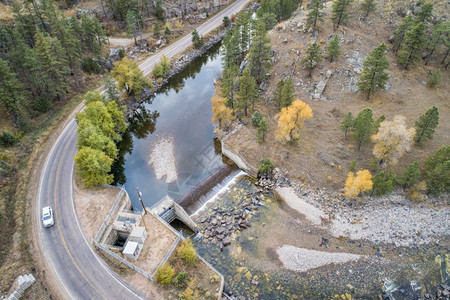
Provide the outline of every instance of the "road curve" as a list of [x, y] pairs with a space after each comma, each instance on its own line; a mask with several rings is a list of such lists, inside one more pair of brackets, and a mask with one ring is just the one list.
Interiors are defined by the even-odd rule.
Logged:
[[[40, 249], [50, 270], [50, 275], [56, 278], [61, 288], [61, 294], [68, 299], [144, 299], [142, 295], [124, 282], [118, 275], [111, 271], [105, 263], [100, 259], [86, 239], [78, 222], [73, 200], [73, 181], [74, 159], [76, 152], [76, 121], [72, 119], [58, 137], [45, 158], [45, 162], [40, 174], [38, 189], [36, 200], [35, 223]], [[163, 55], [170, 58], [181, 52], [191, 45], [191, 35], [189, 34], [160, 51], [143, 62], [140, 67], [146, 75], [150, 73], [155, 65]], [[223, 17], [233, 15], [240, 11], [249, 0], [238, 0], [198, 27], [197, 31], [203, 35], [213, 30], [222, 24]], [[41, 221], [41, 208], [48, 205], [52, 205], [55, 215], [55, 226], [48, 228], [44, 228]]]

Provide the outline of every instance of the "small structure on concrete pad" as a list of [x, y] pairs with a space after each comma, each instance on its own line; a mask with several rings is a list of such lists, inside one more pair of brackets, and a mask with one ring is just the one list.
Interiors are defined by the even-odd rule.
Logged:
[[138, 258], [143, 246], [143, 244], [139, 244], [138, 242], [128, 241], [126, 244], [124, 249], [122, 253], [123, 253], [126, 258], [129, 259], [137, 260], [137, 258]]
[[136, 242], [143, 244], [147, 236], [146, 228], [137, 226], [136, 228], [135, 226], [129, 236], [129, 241]]

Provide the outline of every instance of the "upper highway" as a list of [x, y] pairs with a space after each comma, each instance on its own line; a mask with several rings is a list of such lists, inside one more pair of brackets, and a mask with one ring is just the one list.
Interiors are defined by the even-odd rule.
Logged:
[[[73, 118], [62, 131], [45, 157], [45, 162], [40, 173], [35, 209], [36, 220], [33, 224], [38, 235], [39, 246], [45, 262], [48, 266], [51, 274], [59, 283], [60, 293], [65, 299], [143, 299], [143, 295], [128, 285], [103, 262], [92, 248], [91, 243], [87, 241], [78, 222], [73, 199], [73, 182], [74, 156], [76, 155], [77, 125]], [[149, 74], [163, 55], [170, 59], [192, 45], [190, 33], [147, 59], [139, 66], [145, 75]], [[196, 29], [200, 34], [204, 35], [222, 25], [223, 17], [238, 13], [250, 0], [237, 0], [201, 25]], [[48, 228], [44, 228], [41, 221], [41, 208], [48, 205], [53, 206], [55, 214], [55, 226]]]

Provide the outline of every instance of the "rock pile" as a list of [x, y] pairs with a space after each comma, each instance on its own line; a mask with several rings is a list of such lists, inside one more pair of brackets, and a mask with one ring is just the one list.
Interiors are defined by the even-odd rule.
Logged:
[[218, 244], [221, 251], [227, 246], [231, 244], [232, 239], [232, 235], [250, 227], [251, 227], [251, 219], [253, 215], [257, 215], [259, 209], [263, 204], [258, 195], [263, 192], [261, 190], [255, 193], [249, 193], [239, 206], [228, 209], [224, 209], [219, 207], [213, 207], [214, 214], [210, 216], [202, 218], [198, 220], [201, 228], [200, 232], [203, 236], [203, 242], [205, 243]]

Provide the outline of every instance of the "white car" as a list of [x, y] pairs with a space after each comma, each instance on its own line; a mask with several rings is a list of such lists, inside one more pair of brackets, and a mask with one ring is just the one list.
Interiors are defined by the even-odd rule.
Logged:
[[54, 220], [53, 211], [51, 207], [49, 206], [45, 206], [47, 207], [43, 207], [42, 212], [43, 217], [42, 218], [43, 223], [44, 227], [52, 227], [50, 226], [54, 225]]

